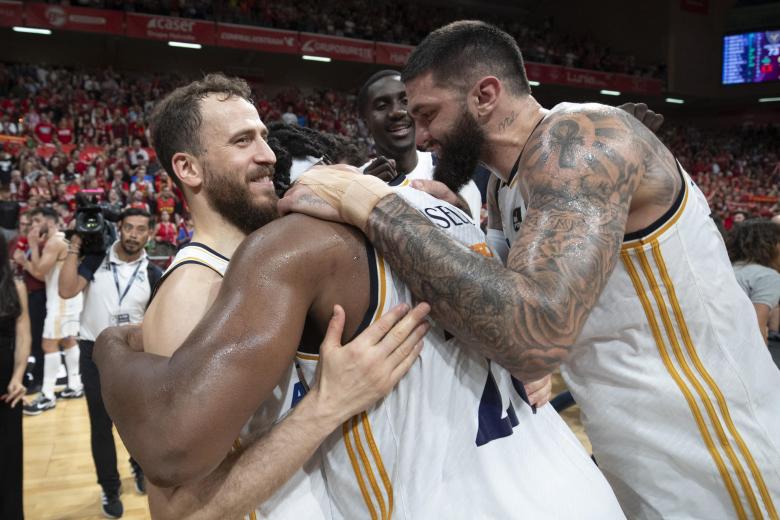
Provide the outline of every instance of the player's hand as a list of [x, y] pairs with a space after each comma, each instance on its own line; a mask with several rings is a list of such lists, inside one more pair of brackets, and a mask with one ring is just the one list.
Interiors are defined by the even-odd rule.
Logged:
[[664, 121], [664, 116], [649, 109], [645, 103], [631, 103], [629, 102], [616, 107], [630, 114], [640, 121], [640, 122], [654, 133], [657, 133]]
[[422, 179], [418, 180], [411, 181], [411, 186], [416, 189], [423, 191], [440, 200], [444, 201], [453, 205], [457, 205], [458, 201], [457, 195], [443, 183], [439, 181]]
[[12, 378], [7, 387], [7, 392], [0, 397], [0, 399], [12, 408], [14, 408], [26, 393], [26, 387], [19, 381]]
[[40, 228], [37, 226], [32, 226], [28, 234], [28, 243], [30, 246], [30, 248], [36, 247], [40, 244], [41, 232]]
[[346, 165], [329, 165], [325, 166], [314, 166], [302, 174], [292, 187], [278, 203], [279, 213], [283, 215], [294, 211], [318, 218], [352, 225], [364, 229], [370, 213], [378, 202], [384, 197], [393, 193], [393, 188], [377, 178], [363, 174], [356, 168]]
[[336, 305], [325, 339], [320, 347], [320, 358], [315, 385], [312, 389], [325, 415], [334, 418], [339, 424], [356, 414], [365, 410], [390, 392], [412, 366], [421, 351], [424, 337], [430, 327], [425, 319], [430, 311], [430, 306], [424, 302], [410, 310], [408, 305], [403, 304], [395, 307], [370, 326], [352, 341], [342, 346], [341, 341], [345, 320], [344, 309]]
[[538, 408], [548, 403], [551, 399], [552, 387], [552, 382], [551, 375], [547, 375], [542, 379], [525, 384], [524, 387], [530, 404]]
[[125, 356], [143, 351], [143, 340], [142, 327], [139, 325], [110, 326], [100, 334], [95, 342], [93, 353], [93, 359], [98, 368], [101, 373], [107, 372], [111, 369], [121, 369]]
[[383, 156], [379, 156], [370, 164], [365, 168], [363, 173], [366, 175], [371, 175], [379, 178], [388, 183], [394, 180], [398, 175], [396, 168], [396, 161], [393, 159], [389, 159]]

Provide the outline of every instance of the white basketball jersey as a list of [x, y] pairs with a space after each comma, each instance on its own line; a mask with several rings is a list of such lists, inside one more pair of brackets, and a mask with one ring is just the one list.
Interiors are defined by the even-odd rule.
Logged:
[[[608, 478], [629, 518], [776, 518], [780, 495], [780, 377], [756, 325], [755, 311], [736, 280], [721, 237], [711, 218], [706, 198], [678, 164], [684, 185], [673, 208], [650, 228], [625, 237], [620, 259], [561, 372], [580, 408], [597, 463]], [[516, 183], [502, 186], [498, 193], [504, 232], [510, 243], [514, 240], [525, 214], [525, 205]]]
[[[259, 519], [288, 520], [327, 520], [331, 518], [329, 501], [325, 487], [319, 455], [315, 454], [312, 459], [292, 476], [275, 494], [246, 517], [252, 520]], [[299, 380], [293, 364], [274, 389], [272, 395], [268, 397], [245, 426], [235, 444], [236, 449], [249, 437], [255, 437], [258, 433], [267, 431], [290, 411], [295, 401], [304, 394], [303, 385]], [[164, 274], [159, 284], [178, 266], [193, 263], [208, 267], [224, 277], [230, 260], [202, 243], [191, 242], [180, 250]]]
[[[429, 331], [419, 359], [389, 395], [367, 411], [350, 419], [322, 445], [324, 472], [336, 519], [386, 520], [392, 518], [414, 520], [438, 518], [457, 519], [606, 519], [624, 518], [613, 493], [576, 438], [550, 406], [543, 406], [535, 415], [527, 403], [524, 388], [503, 369], [460, 345], [438, 326]], [[491, 257], [483, 234], [463, 212], [420, 191], [405, 186], [396, 192], [464, 247]], [[363, 323], [365, 327], [400, 302], [414, 303], [411, 293], [375, 250], [369, 249], [371, 276], [371, 304]], [[307, 354], [297, 356], [308, 381], [313, 380], [317, 357]]]
[[[46, 309], [48, 314], [60, 317], [69, 317], [77, 322], [83, 307], [83, 293], [79, 292], [76, 296], [66, 299], [59, 297], [59, 279], [64, 259], [57, 260], [51, 270], [45, 275], [46, 303]], [[60, 239], [64, 240], [65, 236], [63, 232], [58, 232], [54, 235]]]

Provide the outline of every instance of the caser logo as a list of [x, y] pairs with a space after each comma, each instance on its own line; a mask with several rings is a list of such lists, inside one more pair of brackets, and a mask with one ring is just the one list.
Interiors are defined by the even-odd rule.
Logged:
[[175, 18], [152, 18], [147, 24], [147, 30], [165, 30], [181, 32], [192, 32], [195, 22], [193, 21]]
[[51, 25], [56, 27], [60, 27], [64, 26], [67, 21], [67, 17], [64, 9], [55, 6], [47, 8], [45, 15], [46, 19]]

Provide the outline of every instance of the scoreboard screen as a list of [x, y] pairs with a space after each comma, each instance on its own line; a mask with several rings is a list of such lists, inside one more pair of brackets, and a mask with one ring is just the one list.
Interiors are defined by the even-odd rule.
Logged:
[[780, 81], [780, 30], [773, 30], [738, 34], [724, 36], [722, 82], [724, 84], [738, 84]]

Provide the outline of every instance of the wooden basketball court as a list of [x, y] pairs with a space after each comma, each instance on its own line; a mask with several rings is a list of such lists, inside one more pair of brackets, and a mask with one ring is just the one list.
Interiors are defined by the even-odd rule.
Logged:
[[[101, 489], [97, 483], [90, 447], [90, 428], [85, 397], [73, 400], [59, 400], [55, 409], [36, 416], [25, 416], [23, 421], [24, 437], [24, 496], [25, 518], [29, 520], [96, 520], [104, 518], [100, 506]], [[125, 512], [123, 518], [129, 520], [150, 519], [146, 498], [136, 493], [126, 449], [115, 430], [114, 435], [117, 448], [118, 467], [122, 481], [122, 500]], [[563, 417], [590, 453], [590, 446], [579, 419], [579, 409], [575, 406], [564, 412]], [[553, 378], [553, 396], [566, 388], [559, 375]]]

